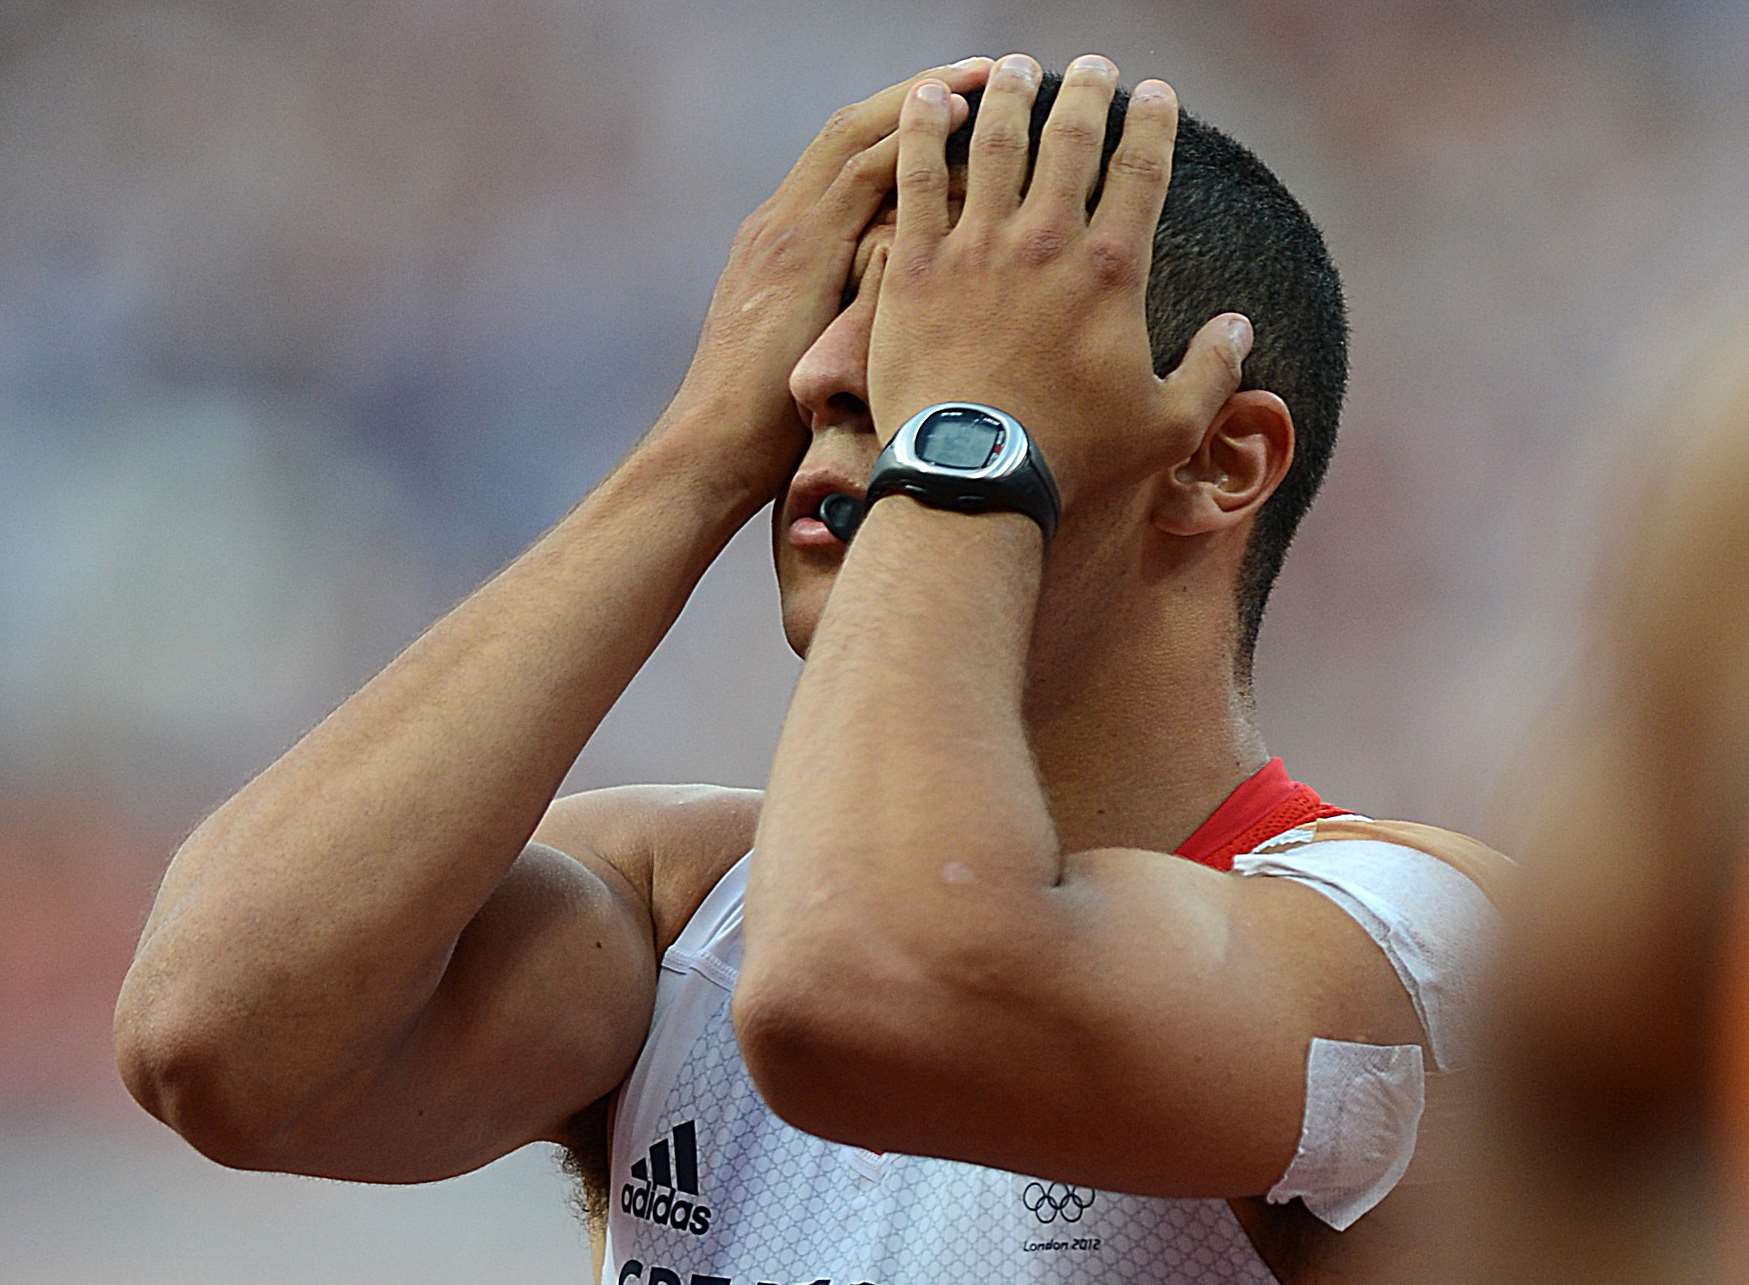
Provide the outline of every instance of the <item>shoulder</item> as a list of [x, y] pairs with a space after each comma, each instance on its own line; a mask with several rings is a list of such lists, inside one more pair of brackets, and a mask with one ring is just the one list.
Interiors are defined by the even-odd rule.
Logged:
[[658, 955], [669, 946], [709, 891], [751, 847], [763, 798], [763, 791], [707, 784], [642, 784], [602, 788], [561, 797], [552, 804], [532, 838], [578, 859], [592, 858], [611, 867], [650, 910]]
[[1502, 907], [1517, 871], [1512, 860], [1467, 835], [1413, 822], [1342, 816], [1320, 820], [1276, 837], [1234, 861], [1234, 873], [1246, 876], [1273, 876], [1304, 884], [1343, 910], [1387, 958], [1415, 1008], [1438, 1070], [1465, 1066], [1478, 1055], [1486, 969], [1499, 935]]
[[[1366, 852], [1375, 855], [1378, 844], [1431, 858], [1463, 877], [1497, 908], [1508, 897], [1517, 866], [1510, 858], [1466, 834], [1416, 822], [1368, 818], [1354, 813], [1314, 821], [1264, 842], [1236, 862], [1255, 867], [1265, 859], [1295, 856], [1333, 865]], [[1370, 845], [1360, 850], [1332, 845]]]

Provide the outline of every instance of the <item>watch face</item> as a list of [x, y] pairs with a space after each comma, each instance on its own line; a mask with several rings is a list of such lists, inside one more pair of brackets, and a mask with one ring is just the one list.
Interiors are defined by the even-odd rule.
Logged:
[[971, 408], [943, 409], [930, 416], [917, 431], [913, 448], [918, 458], [937, 467], [977, 470], [989, 463], [1001, 449], [1005, 434], [1002, 423], [989, 415]]

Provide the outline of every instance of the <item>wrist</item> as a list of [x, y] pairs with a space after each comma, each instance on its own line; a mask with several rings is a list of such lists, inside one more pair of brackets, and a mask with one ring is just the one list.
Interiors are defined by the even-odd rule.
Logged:
[[1009, 656], [1017, 666], [1026, 654], [1043, 573], [1045, 542], [1038, 524], [1023, 514], [1009, 512], [965, 513], [928, 506], [908, 495], [894, 494], [872, 506], [846, 558], [809, 656], [809, 664], [843, 646], [871, 655], [916, 654], [920, 630], [939, 639], [976, 637], [985, 657]]
[[694, 533], [712, 558], [771, 497], [757, 494], [752, 486], [738, 478], [726, 452], [706, 435], [664, 417], [658, 421], [570, 516], [574, 518], [599, 501], [647, 516], [641, 519], [670, 533], [682, 528]]
[[694, 401], [678, 399], [666, 409], [634, 451], [643, 468], [669, 474], [681, 483], [711, 497], [712, 502], [740, 516], [737, 527], [777, 497], [793, 472], [807, 443], [800, 433], [785, 436], [779, 429], [752, 423], [745, 405], [719, 399]]
[[886, 529], [892, 538], [935, 550], [952, 548], [955, 571], [977, 573], [995, 564], [1036, 565], [1042, 562], [1046, 539], [1038, 523], [1026, 514], [1010, 511], [964, 512], [935, 507], [906, 494], [888, 494], [869, 509], [864, 525], [874, 522], [877, 513], [882, 518], [876, 530]]

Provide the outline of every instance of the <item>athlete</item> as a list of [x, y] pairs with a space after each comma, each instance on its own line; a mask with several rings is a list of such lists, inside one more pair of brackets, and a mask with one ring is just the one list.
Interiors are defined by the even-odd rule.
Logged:
[[[1328, 806], [1264, 749], [1250, 699], [1251, 654], [1268, 589], [1329, 459], [1346, 373], [1346, 322], [1336, 273], [1308, 216], [1263, 165], [1148, 79], [1123, 95], [1113, 63], [1089, 54], [1058, 78], [1014, 54], [938, 68], [837, 113], [737, 235], [682, 388], [651, 432], [572, 514], [202, 824], [172, 861], [117, 1006], [118, 1062], [140, 1103], [221, 1163], [371, 1181], [441, 1179], [543, 1138], [574, 1147], [605, 1225], [595, 1247], [604, 1281], [655, 1285], [1306, 1280], [1339, 1271], [1403, 1280], [1423, 1197], [1416, 1143], [1434, 1078], [1463, 1064], [1501, 858], [1463, 837]], [[805, 661], [766, 793], [701, 787], [627, 786], [553, 800], [564, 774], [730, 536], [774, 495], [774, 547], [787, 637]]]

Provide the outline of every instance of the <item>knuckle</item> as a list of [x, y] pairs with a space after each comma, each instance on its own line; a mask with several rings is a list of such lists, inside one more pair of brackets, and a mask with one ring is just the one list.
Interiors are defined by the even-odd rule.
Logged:
[[987, 225], [981, 225], [974, 228], [965, 228], [966, 235], [962, 239], [960, 247], [960, 259], [963, 266], [971, 272], [978, 273], [990, 267], [998, 258], [1000, 247], [994, 229]]
[[1119, 149], [1112, 157], [1107, 170], [1113, 175], [1153, 182], [1163, 182], [1168, 176], [1168, 165], [1161, 156], [1155, 153], [1131, 147]]
[[1104, 142], [1104, 129], [1083, 117], [1071, 116], [1059, 119], [1054, 117], [1045, 125], [1044, 137], [1056, 145], [1066, 145], [1077, 148], [1095, 147]]
[[767, 224], [768, 216], [767, 208], [763, 205], [744, 218], [737, 228], [733, 239], [736, 244], [745, 245], [757, 240]]
[[980, 129], [975, 129], [971, 143], [972, 154], [989, 158], [1006, 159], [1025, 155], [1030, 141], [1024, 131], [1009, 125], [993, 125]]
[[902, 172], [899, 177], [900, 188], [921, 195], [945, 194], [949, 186], [949, 176], [945, 167], [938, 165], [917, 165]]
[[935, 265], [935, 260], [932, 254], [925, 250], [917, 248], [902, 250], [895, 248], [889, 254], [883, 270], [882, 283], [884, 288], [889, 279], [902, 289], [907, 286], [920, 285], [932, 275]]
[[947, 129], [930, 113], [919, 110], [906, 110], [900, 115], [897, 132], [902, 136], [923, 137], [945, 135]]
[[1015, 248], [1016, 257], [1023, 263], [1032, 266], [1043, 266], [1060, 258], [1068, 244], [1069, 237], [1066, 231], [1056, 226], [1046, 224], [1029, 227], [1022, 232]]
[[846, 181], [857, 187], [871, 187], [877, 185], [881, 175], [882, 167], [879, 157], [869, 148], [852, 155], [844, 165], [841, 174]]
[[832, 112], [820, 130], [821, 137], [837, 137], [849, 132], [854, 128], [858, 115], [858, 106], [853, 104], [841, 106]]
[[792, 222], [766, 228], [761, 238], [762, 255], [770, 266], [779, 267], [795, 259], [800, 249], [803, 235], [802, 229]]
[[1088, 267], [1090, 276], [1096, 285], [1108, 289], [1131, 286], [1139, 283], [1143, 274], [1143, 258], [1135, 247], [1107, 238], [1097, 238], [1088, 245]]

